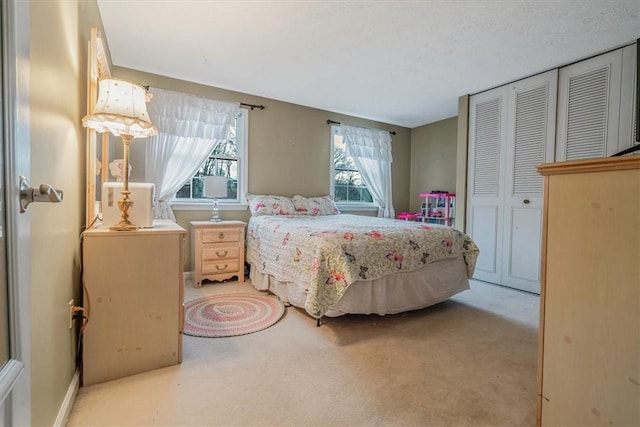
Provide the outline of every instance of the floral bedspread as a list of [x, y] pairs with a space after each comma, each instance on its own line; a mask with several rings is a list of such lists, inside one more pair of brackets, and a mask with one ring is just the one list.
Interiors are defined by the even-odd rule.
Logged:
[[454, 229], [433, 224], [344, 214], [319, 216], [292, 215], [252, 216], [248, 225], [247, 242], [247, 261], [262, 273], [271, 275], [280, 280], [307, 284], [308, 288], [305, 310], [311, 315], [318, 318], [324, 315], [330, 306], [340, 299], [349, 285], [358, 280], [373, 280], [393, 273], [414, 271], [437, 260], [463, 255], [466, 264], [468, 278], [473, 275], [479, 250], [469, 236]]

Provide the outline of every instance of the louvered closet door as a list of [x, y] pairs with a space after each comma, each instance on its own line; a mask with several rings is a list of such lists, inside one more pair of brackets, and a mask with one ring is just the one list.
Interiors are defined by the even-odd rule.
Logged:
[[554, 161], [557, 79], [557, 69], [509, 85], [506, 156], [505, 190], [504, 213], [503, 252], [501, 284], [535, 293], [540, 293], [540, 263], [543, 196], [543, 177], [537, 173], [536, 165]]
[[[556, 161], [574, 160], [603, 157], [607, 157], [619, 151], [619, 131], [629, 132], [631, 126], [619, 123], [620, 115], [623, 54], [623, 48], [561, 68], [559, 73], [556, 154]], [[625, 95], [625, 99], [631, 96], [631, 90], [627, 89]], [[630, 136], [622, 136], [622, 140], [627, 138], [629, 147]]]
[[507, 87], [502, 87], [470, 97], [469, 144], [468, 198], [466, 231], [474, 240], [481, 251], [476, 264], [474, 278], [481, 280], [501, 284], [502, 240], [502, 225], [504, 172], [505, 156], [506, 124], [505, 108], [507, 96]]

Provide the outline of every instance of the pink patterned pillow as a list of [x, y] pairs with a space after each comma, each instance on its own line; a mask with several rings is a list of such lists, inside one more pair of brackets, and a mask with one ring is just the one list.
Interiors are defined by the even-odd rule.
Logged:
[[312, 197], [308, 198], [300, 195], [295, 195], [292, 200], [296, 211], [301, 214], [314, 215], [332, 215], [341, 214], [335, 202], [331, 196]]
[[253, 216], [268, 215], [293, 215], [297, 214], [293, 203], [291, 199], [285, 196], [265, 195], [259, 195], [247, 194], [246, 198], [248, 202], [250, 211]]

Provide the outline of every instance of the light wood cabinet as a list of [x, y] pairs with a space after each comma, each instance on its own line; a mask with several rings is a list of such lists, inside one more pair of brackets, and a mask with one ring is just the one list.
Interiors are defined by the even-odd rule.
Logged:
[[540, 165], [537, 170], [544, 176], [545, 211], [543, 221], [542, 277], [538, 369], [538, 425], [613, 425], [640, 426], [640, 155]]
[[153, 228], [139, 230], [131, 232], [117, 232], [106, 229], [90, 229], [83, 234], [83, 280], [85, 288], [84, 305], [88, 318], [83, 338], [83, 382], [85, 386], [180, 363], [182, 358], [183, 302], [183, 275], [185, 230], [171, 221], [156, 221]]
[[191, 221], [193, 247], [191, 263], [194, 273], [194, 287], [200, 288], [204, 279], [221, 281], [236, 276], [239, 282], [244, 282], [245, 238], [246, 223], [241, 221], [221, 221], [217, 222], [207, 221]]

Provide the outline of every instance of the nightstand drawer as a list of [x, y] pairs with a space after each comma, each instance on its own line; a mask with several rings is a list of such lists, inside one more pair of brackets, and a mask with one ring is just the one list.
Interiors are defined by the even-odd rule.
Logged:
[[206, 262], [211, 261], [218, 261], [224, 259], [237, 259], [239, 255], [239, 246], [237, 242], [231, 242], [229, 243], [225, 243], [209, 244], [203, 245], [202, 252], [202, 261], [206, 263]]
[[232, 229], [226, 229], [204, 230], [202, 232], [202, 243], [234, 242], [238, 242], [240, 240], [240, 236], [241, 230], [237, 228]]
[[236, 258], [235, 260], [213, 261], [207, 261], [203, 262], [202, 269], [202, 273], [203, 275], [223, 273], [232, 272], [237, 272], [239, 269], [238, 265], [238, 261]]

